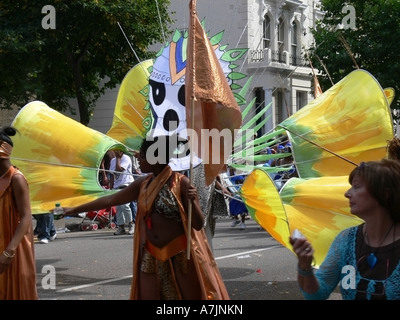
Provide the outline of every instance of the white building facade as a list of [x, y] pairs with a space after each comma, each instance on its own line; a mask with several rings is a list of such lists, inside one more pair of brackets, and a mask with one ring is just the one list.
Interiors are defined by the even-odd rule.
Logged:
[[[238, 71], [252, 77], [250, 88], [245, 98], [248, 103], [256, 96], [256, 102], [252, 114], [256, 114], [260, 110], [271, 103], [271, 107], [266, 112], [263, 118], [270, 117], [264, 126], [258, 133], [262, 135], [276, 127], [279, 123], [314, 99], [312, 92], [312, 73], [309, 62], [306, 58], [306, 51], [314, 41], [310, 31], [314, 26], [316, 21], [322, 18], [322, 13], [319, 9], [319, 1], [305, 0], [197, 0], [197, 16], [204, 21], [206, 31], [211, 36], [224, 31], [223, 39], [220, 44], [226, 44], [228, 49], [237, 48], [248, 48], [247, 56], [243, 59]], [[106, 93], [98, 102], [89, 126], [105, 134], [110, 128], [118, 92], [117, 88]], [[189, 0], [171, 0], [170, 12], [175, 22], [173, 29], [187, 30], [189, 22]], [[155, 45], [150, 49], [157, 51], [162, 47]]]
[[247, 1], [253, 3], [253, 9], [248, 11], [248, 39], [249, 55], [247, 61], [247, 74], [254, 77], [252, 94], [256, 97], [257, 108], [261, 108], [270, 103], [272, 104], [264, 117], [271, 116], [261, 133], [268, 132], [285, 119], [303, 107], [314, 98], [312, 94], [312, 73], [309, 62], [306, 56], [306, 50], [312, 44], [313, 38], [310, 30], [314, 25], [316, 19], [322, 16], [319, 10], [317, 10], [315, 1], [308, 0], [304, 1], [291, 0], [277, 1]]

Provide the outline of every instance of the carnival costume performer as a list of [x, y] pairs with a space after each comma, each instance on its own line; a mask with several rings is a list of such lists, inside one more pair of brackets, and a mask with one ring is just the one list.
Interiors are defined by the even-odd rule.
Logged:
[[[110, 196], [103, 197], [86, 204], [72, 208], [64, 208], [65, 215], [69, 215], [137, 200], [138, 206], [134, 239], [133, 276], [130, 298], [136, 300], [163, 300], [172, 299], [193, 300], [197, 299], [210, 300], [219, 300], [230, 299], [207, 240], [203, 226], [204, 221], [198, 198], [197, 190], [185, 175], [173, 171], [167, 163], [174, 148], [170, 146], [170, 137], [145, 138], [137, 155], [141, 171], [149, 174], [134, 181], [127, 187]], [[188, 216], [189, 200], [192, 206], [191, 228], [189, 233], [188, 226]], [[190, 254], [188, 259], [187, 237], [190, 233]], [[158, 147], [158, 156], [152, 155], [150, 149], [154, 150], [154, 146]], [[159, 152], [163, 147], [167, 152]]]
[[28, 184], [24, 175], [15, 167], [11, 163], [10, 158], [13, 147], [13, 143], [9, 137], [16, 135], [16, 130], [11, 127], [7, 127], [0, 131], [0, 300], [38, 300], [36, 281], [36, 268], [34, 247], [32, 218]]

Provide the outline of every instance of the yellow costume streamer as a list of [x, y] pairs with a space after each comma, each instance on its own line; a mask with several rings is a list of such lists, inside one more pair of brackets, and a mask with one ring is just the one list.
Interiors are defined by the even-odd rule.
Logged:
[[346, 191], [351, 187], [348, 181], [348, 176], [339, 176], [335, 177], [325, 177], [310, 179], [304, 179], [294, 178], [289, 180], [280, 191], [280, 195], [289, 221], [291, 234], [296, 228], [309, 239], [315, 249], [314, 257], [317, 267], [322, 262], [333, 240], [340, 231], [348, 227], [360, 224], [363, 221], [350, 213], [348, 200], [344, 195]]
[[393, 138], [393, 124], [389, 105], [393, 101], [394, 91], [391, 87], [383, 90], [374, 77], [364, 70], [356, 70], [302, 109], [281, 123], [278, 128], [286, 129], [292, 145], [293, 155], [300, 178], [292, 178], [284, 185], [279, 194], [267, 171], [256, 169], [246, 178], [241, 190], [241, 195], [254, 219], [278, 241], [290, 250], [289, 237], [296, 228], [312, 243], [315, 250], [314, 258], [317, 267], [322, 262], [335, 236], [345, 228], [362, 223], [362, 220], [351, 214], [348, 201], [343, 194], [350, 188], [348, 181], [348, 175], [354, 167], [362, 161], [377, 160], [386, 157], [387, 141]]
[[14, 147], [11, 159], [12, 163], [22, 171], [28, 180], [30, 187], [32, 214], [45, 213], [54, 208], [55, 202], [61, 202], [61, 206], [74, 206], [92, 200], [109, 192], [114, 192], [104, 190], [98, 183], [98, 169], [102, 159], [108, 149], [118, 149], [128, 152], [127, 148], [117, 141], [99, 132], [89, 128], [49, 107], [44, 102], [34, 101], [23, 107], [14, 120], [12, 124], [19, 132], [13, 139]]
[[286, 129], [292, 144], [293, 153], [299, 176], [303, 178], [346, 175], [360, 162], [384, 158], [386, 152], [386, 143], [394, 136], [393, 123], [389, 103], [393, 99], [389, 89], [383, 90], [374, 77], [366, 71], [359, 69], [351, 73], [316, 99], [284, 121], [278, 126]]
[[133, 149], [138, 149], [143, 138], [151, 125], [151, 116], [148, 108], [146, 108], [149, 70], [152, 66], [152, 60], [145, 60], [131, 69], [121, 83], [114, 112], [113, 124], [106, 135], [89, 128], [49, 107], [43, 102], [35, 101], [28, 104], [19, 112], [12, 124], [20, 134], [13, 137], [14, 148], [11, 160], [25, 175], [30, 185], [31, 205], [33, 214], [46, 213], [53, 208], [56, 202], [60, 202], [62, 206], [73, 206], [90, 201], [105, 194], [116, 191], [105, 190], [98, 184], [98, 169], [105, 154], [109, 149], [119, 149], [128, 153]]
[[240, 193], [252, 217], [280, 243], [292, 251], [292, 247], [289, 243], [289, 237], [296, 228], [312, 243], [315, 250], [314, 256], [316, 266], [319, 266], [325, 257], [331, 243], [336, 235], [345, 228], [362, 223], [362, 220], [351, 214], [349, 210], [348, 200], [343, 196], [350, 186], [347, 180], [347, 176], [314, 178], [306, 180], [298, 178], [293, 178], [288, 181], [281, 190], [279, 196], [273, 181], [263, 169], [255, 169], [246, 179], [241, 189]]
[[273, 182], [267, 173], [261, 169], [255, 169], [246, 179], [239, 191], [242, 198], [249, 210], [251, 217], [256, 221], [266, 230], [279, 242], [286, 247], [290, 248], [289, 240], [290, 232], [289, 224], [286, 213], [278, 192]]
[[148, 93], [148, 85], [149, 69], [153, 64], [153, 60], [147, 60], [138, 64], [129, 71], [121, 83], [118, 93], [112, 125], [107, 135], [129, 147], [134, 150], [138, 150], [141, 142], [150, 128], [151, 124], [151, 113], [148, 107], [146, 106]]

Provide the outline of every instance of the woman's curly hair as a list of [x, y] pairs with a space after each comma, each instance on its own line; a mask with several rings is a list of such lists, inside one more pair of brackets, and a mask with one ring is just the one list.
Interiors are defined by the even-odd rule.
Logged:
[[400, 139], [396, 137], [392, 138], [394, 139], [388, 140], [387, 145], [387, 149], [388, 159], [390, 159], [400, 161]]

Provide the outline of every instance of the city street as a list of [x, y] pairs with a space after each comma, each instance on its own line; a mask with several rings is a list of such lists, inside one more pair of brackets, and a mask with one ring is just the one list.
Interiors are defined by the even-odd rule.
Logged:
[[[129, 235], [113, 236], [114, 230], [106, 228], [93, 231], [82, 231], [63, 233], [58, 233], [57, 239], [47, 244], [35, 243], [37, 266], [37, 280], [39, 300], [128, 300], [132, 276], [132, 261], [133, 237]], [[231, 227], [231, 220], [227, 218], [217, 220], [216, 234], [213, 240], [214, 254], [231, 299], [236, 300], [303, 300], [296, 281], [296, 258], [291, 252], [278, 243], [252, 219], [246, 220], [247, 230], [240, 230], [239, 226]], [[57, 224], [63, 223], [73, 230], [82, 219], [71, 218], [57, 221]]]

